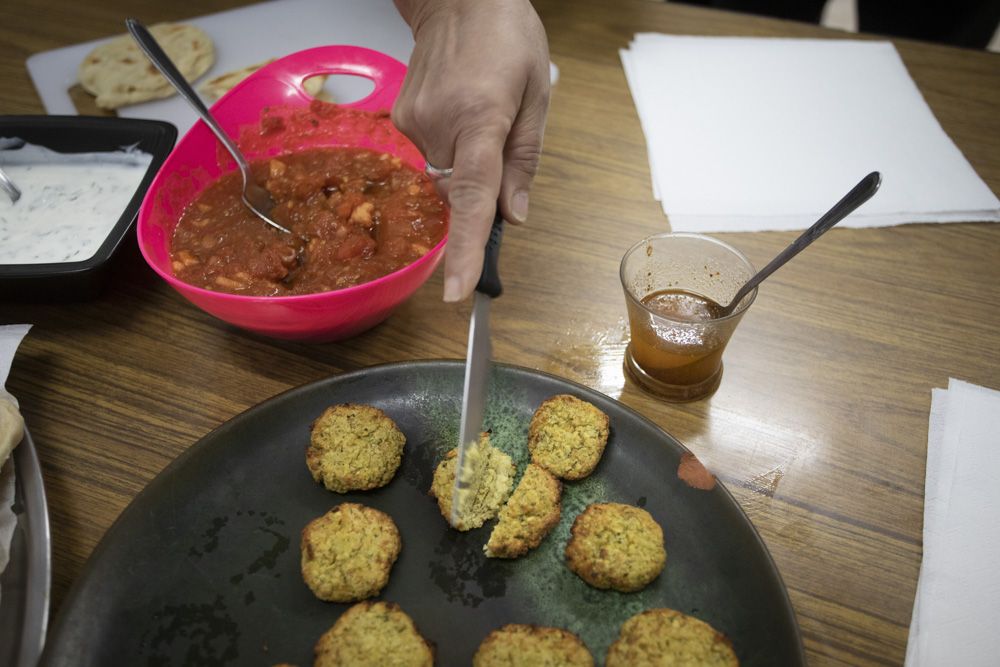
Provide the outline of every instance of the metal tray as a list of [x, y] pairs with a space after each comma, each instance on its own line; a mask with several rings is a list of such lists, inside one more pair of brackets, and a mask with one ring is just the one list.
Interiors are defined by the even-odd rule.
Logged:
[[174, 146], [178, 132], [173, 125], [160, 121], [106, 117], [37, 115], [33, 116], [0, 116], [0, 137], [15, 137], [63, 153], [79, 153], [117, 150], [125, 146], [135, 145], [152, 156], [151, 162], [130, 201], [95, 254], [84, 261], [38, 264], [0, 264], [0, 301], [36, 302], [85, 300], [95, 298], [105, 286], [113, 269], [113, 260], [124, 247], [135, 246], [134, 237], [130, 239], [141, 202], [160, 167]]
[[50, 560], [50, 534], [46, 498], [36, 448], [26, 427], [23, 439], [13, 452], [11, 459], [15, 468], [15, 486], [14, 509], [18, 522], [12, 538], [10, 560], [0, 579], [0, 664], [15, 667], [34, 667], [42, 651], [48, 618], [51, 579]]

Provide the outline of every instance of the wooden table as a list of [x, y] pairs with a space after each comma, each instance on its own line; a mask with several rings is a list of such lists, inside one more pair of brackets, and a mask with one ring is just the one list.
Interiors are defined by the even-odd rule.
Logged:
[[[722, 387], [710, 400], [675, 406], [652, 399], [622, 377], [622, 355], [628, 337], [617, 271], [620, 256], [635, 240], [669, 227], [650, 192], [644, 141], [616, 52], [638, 31], [719, 35], [846, 36], [805, 25], [657, 3], [546, 0], [538, 3], [562, 77], [553, 95], [543, 163], [534, 188], [530, 224], [508, 232], [501, 264], [507, 291], [494, 310], [496, 359], [565, 376], [616, 397], [673, 433], [725, 482], [762, 534], [789, 588], [812, 665], [878, 665], [902, 663], [920, 561], [925, 456], [930, 390], [955, 377], [1000, 388], [1000, 226], [984, 224], [915, 225], [875, 230], [836, 230], [769, 281], [730, 344]], [[19, 399], [40, 453], [51, 510], [55, 611], [97, 541], [131, 499], [170, 461], [211, 429], [249, 407], [293, 386], [385, 361], [463, 357], [470, 304], [444, 305], [440, 272], [384, 325], [344, 343], [316, 345], [266, 340], [229, 328], [191, 306], [151, 273], [133, 251], [118, 265], [119, 282], [93, 302], [57, 305], [2, 305], [0, 322], [35, 324], [14, 363], [9, 388]], [[233, 0], [81, 3], [64, 0], [8, 0], [0, 9], [0, 113], [43, 113], [23, 64], [29, 54], [118, 32], [124, 15], [139, 15], [149, 22], [189, 17], [242, 4]], [[1000, 191], [1000, 55], [897, 41], [903, 59], [941, 124], [994, 191]], [[724, 235], [760, 266], [791, 240], [791, 232]]]

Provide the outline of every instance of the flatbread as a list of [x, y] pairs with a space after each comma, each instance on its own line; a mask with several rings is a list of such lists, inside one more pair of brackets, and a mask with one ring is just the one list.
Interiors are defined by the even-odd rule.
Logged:
[[[99, 107], [109, 109], [170, 96], [175, 92], [173, 87], [156, 69], [141, 50], [130, 35], [126, 34], [98, 46], [85, 57], [78, 70], [79, 82], [86, 91], [96, 96], [96, 102]], [[189, 24], [160, 23], [151, 27], [149, 31], [187, 80], [192, 81], [204, 74], [215, 61], [215, 49], [211, 38], [201, 29]]]
[[24, 422], [18, 409], [9, 399], [0, 396], [0, 466], [4, 463], [11, 453], [13, 449], [22, 439]]
[[[199, 92], [206, 98], [212, 101], [219, 99], [244, 79], [261, 68], [275, 61], [276, 57], [265, 61], [223, 74], [207, 81], [198, 88]], [[309, 78], [305, 81], [303, 86], [306, 92], [315, 98], [322, 90], [326, 77], [321, 75]]]

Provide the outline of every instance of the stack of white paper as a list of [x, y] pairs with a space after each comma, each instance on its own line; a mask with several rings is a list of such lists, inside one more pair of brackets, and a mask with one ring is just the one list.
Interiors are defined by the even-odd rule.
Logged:
[[906, 657], [906, 667], [960, 665], [964, 667], [995, 666], [1000, 658], [1000, 636], [995, 627], [1000, 614], [1000, 439], [1000, 392], [952, 379], [947, 390], [933, 389], [928, 438], [922, 561], [912, 617]]
[[695, 37], [641, 34], [620, 54], [646, 139], [655, 197], [660, 200], [674, 230], [707, 232], [803, 229], [812, 223], [867, 173], [880, 170], [884, 179], [879, 193], [839, 225], [861, 227], [917, 222], [1000, 221], [1000, 203], [938, 124], [891, 43], [836, 40]]

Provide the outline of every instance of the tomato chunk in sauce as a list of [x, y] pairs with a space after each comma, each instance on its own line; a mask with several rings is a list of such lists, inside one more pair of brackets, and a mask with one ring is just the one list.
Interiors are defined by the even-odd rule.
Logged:
[[294, 234], [286, 234], [267, 225], [247, 209], [241, 201], [242, 182], [238, 172], [228, 173], [209, 186], [185, 209], [174, 232], [171, 248], [172, 269], [177, 277], [187, 283], [212, 290], [244, 295], [273, 296], [304, 294], [333, 290], [360, 284], [388, 274], [422, 257], [440, 242], [447, 229], [447, 210], [428, 177], [392, 155], [359, 148], [316, 148], [252, 163], [253, 177], [267, 188], [276, 204], [271, 217]]

